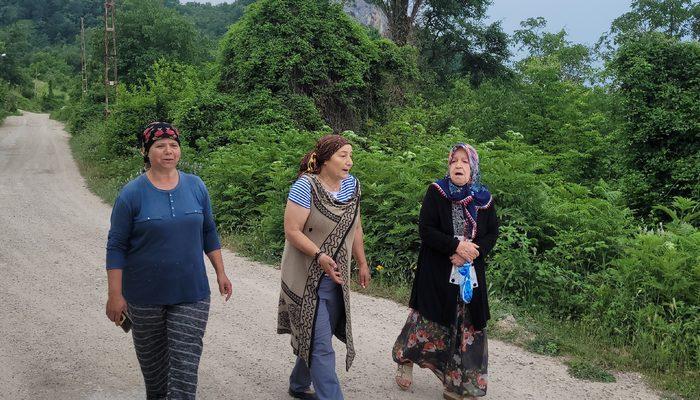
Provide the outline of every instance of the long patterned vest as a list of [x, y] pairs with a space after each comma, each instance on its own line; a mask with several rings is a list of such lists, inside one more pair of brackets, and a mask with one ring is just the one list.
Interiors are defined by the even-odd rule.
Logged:
[[[346, 344], [346, 369], [350, 369], [355, 353], [352, 339], [349, 286], [352, 247], [359, 213], [360, 187], [358, 182], [351, 200], [346, 203], [341, 203], [331, 196], [322, 186], [316, 175], [305, 174], [301, 177], [310, 181], [312, 189], [310, 214], [303, 228], [303, 233], [308, 237], [325, 253], [334, 259], [341, 271], [344, 283], [342, 287], [345, 314], [333, 334]], [[282, 286], [279, 300], [277, 332], [281, 334], [291, 333], [291, 343], [294, 353], [305, 361], [309, 366], [315, 319], [319, 300], [317, 294], [319, 285], [324, 273], [319, 264], [310, 257], [296, 249], [290, 242], [286, 240], [281, 264]]]

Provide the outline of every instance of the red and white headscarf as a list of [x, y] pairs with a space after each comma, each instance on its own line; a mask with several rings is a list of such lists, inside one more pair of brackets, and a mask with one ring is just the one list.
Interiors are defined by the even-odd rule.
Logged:
[[180, 132], [172, 125], [165, 122], [151, 122], [145, 129], [139, 138], [140, 144], [146, 155], [147, 155], [150, 148], [157, 140], [165, 138], [172, 139], [180, 143]]

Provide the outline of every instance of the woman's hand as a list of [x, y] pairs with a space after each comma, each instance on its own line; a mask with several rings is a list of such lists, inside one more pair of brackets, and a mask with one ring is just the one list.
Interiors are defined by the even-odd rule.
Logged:
[[450, 261], [451, 261], [453, 266], [460, 266], [464, 265], [467, 261], [468, 260], [464, 258], [459, 255], [460, 254], [455, 253], [450, 257]]
[[471, 262], [479, 256], [479, 252], [478, 250], [479, 246], [474, 243], [470, 241], [460, 241], [460, 242], [456, 250], [456, 254], [468, 261]]
[[110, 294], [107, 301], [106, 306], [106, 314], [110, 321], [114, 322], [118, 327], [121, 320], [121, 314], [127, 310], [127, 302], [121, 294]]
[[341, 272], [333, 258], [328, 255], [324, 253], [321, 253], [318, 258], [318, 262], [321, 267], [328, 276], [336, 283], [341, 285], [344, 283], [342, 277]]
[[371, 279], [371, 274], [369, 270], [368, 264], [364, 264], [359, 266], [359, 283], [362, 288], [366, 288], [369, 286]]
[[222, 274], [217, 274], [217, 280], [219, 291], [222, 296], [226, 295], [225, 301], [229, 300], [232, 294], [232, 285], [229, 279], [225, 273], [220, 273]]

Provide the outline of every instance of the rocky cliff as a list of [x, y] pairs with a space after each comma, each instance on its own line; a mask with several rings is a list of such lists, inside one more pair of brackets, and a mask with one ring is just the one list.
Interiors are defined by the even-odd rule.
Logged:
[[382, 12], [377, 6], [369, 4], [363, 0], [346, 0], [344, 3], [344, 11], [364, 25], [376, 28], [382, 35], [385, 35], [387, 30], [387, 22], [386, 18]]

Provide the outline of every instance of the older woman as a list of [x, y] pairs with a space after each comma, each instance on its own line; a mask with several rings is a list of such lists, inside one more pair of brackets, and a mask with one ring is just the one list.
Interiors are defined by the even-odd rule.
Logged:
[[225, 273], [220, 244], [206, 187], [199, 177], [178, 171], [177, 166], [180, 159], [180, 136], [178, 130], [168, 123], [155, 122], [148, 125], [139, 138], [147, 171], [125, 185], [120, 192], [113, 207], [107, 246], [106, 264], [108, 279], [108, 297], [106, 312], [109, 319], [119, 325], [121, 314], [127, 312], [133, 322], [132, 336], [145, 383], [147, 399], [195, 399], [198, 367], [202, 350], [202, 340], [208, 319], [210, 291], [203, 256], [205, 252], [215, 269], [220, 293], [229, 299], [232, 292], [231, 283]]
[[[485, 328], [489, 315], [485, 269], [485, 257], [493, 247], [498, 236], [498, 223], [492, 198], [486, 187], [480, 184], [479, 161], [477, 153], [473, 147], [465, 144], [457, 144], [451, 150], [448, 157], [449, 176], [430, 185], [424, 198], [419, 219], [419, 231], [421, 242], [417, 269], [411, 295], [409, 317], [393, 348], [393, 357], [398, 366], [396, 382], [403, 389], [408, 389], [412, 382], [412, 368], [414, 363], [430, 370], [443, 382], [445, 399], [469, 398], [486, 395], [488, 354]], [[470, 262], [475, 268], [478, 287], [474, 288], [470, 303], [463, 302], [459, 285], [453, 284], [453, 270]]]
[[[290, 190], [284, 216], [285, 246], [281, 263], [282, 278], [278, 317], [278, 334], [289, 333], [296, 361], [290, 377], [289, 394], [294, 398], [332, 400], [344, 399], [335, 370], [335, 354], [331, 342], [333, 334], [347, 344], [346, 369], [350, 368], [355, 353], [352, 339], [348, 281], [350, 277], [351, 256], [355, 256], [358, 265], [360, 286], [366, 287], [371, 279], [364, 252], [363, 235], [360, 219], [360, 184], [349, 172], [352, 166], [352, 147], [346, 139], [339, 135], [327, 135], [320, 139], [313, 150], [305, 155], [301, 162], [298, 178]], [[312, 382], [316, 393], [310, 388]]]

